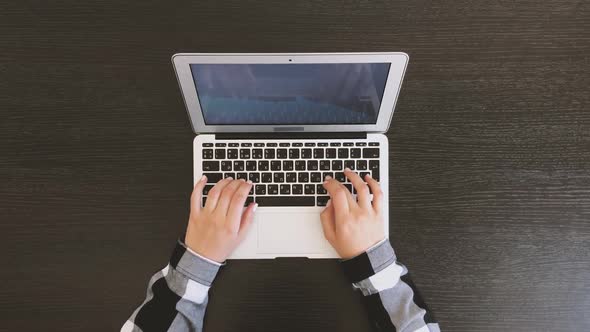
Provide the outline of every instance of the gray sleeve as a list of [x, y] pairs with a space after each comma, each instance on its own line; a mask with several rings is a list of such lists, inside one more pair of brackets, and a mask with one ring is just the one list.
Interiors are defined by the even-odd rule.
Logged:
[[346, 274], [352, 283], [354, 288], [360, 290], [363, 296], [363, 301], [368, 310], [371, 323], [376, 331], [423, 332], [436, 332], [441, 330], [425, 304], [410, 278], [407, 270], [404, 266], [396, 262], [396, 256], [388, 240], [386, 239], [362, 254], [351, 259], [342, 261], [342, 265]]
[[205, 312], [208, 301], [208, 291], [218, 271], [221, 266], [189, 251], [183, 243], [179, 241], [175, 248], [169, 263], [165, 268], [155, 274], [149, 282], [146, 297], [142, 304], [137, 308], [121, 328], [121, 332], [153, 332], [202, 331]]

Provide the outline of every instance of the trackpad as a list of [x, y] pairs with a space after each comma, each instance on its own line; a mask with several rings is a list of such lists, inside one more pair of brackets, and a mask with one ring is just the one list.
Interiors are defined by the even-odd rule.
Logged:
[[255, 221], [258, 223], [258, 252], [268, 254], [307, 254], [322, 253], [329, 249], [329, 243], [325, 240], [318, 211], [303, 212], [299, 210], [290, 213], [286, 211], [276, 212], [268, 212], [258, 215], [259, 220]]

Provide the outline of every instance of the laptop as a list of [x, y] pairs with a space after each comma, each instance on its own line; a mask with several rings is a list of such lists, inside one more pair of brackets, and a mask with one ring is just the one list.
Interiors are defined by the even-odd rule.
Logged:
[[[257, 202], [258, 206], [252, 227], [244, 240], [229, 258], [234, 259], [257, 259], [283, 257], [338, 258], [338, 254], [324, 238], [319, 215], [324, 208], [329, 197], [322, 185], [325, 176], [329, 175], [340, 181], [355, 195], [355, 191], [342, 172], [347, 167], [362, 175], [369, 174], [381, 182], [385, 202], [388, 202], [388, 142], [384, 133], [388, 130], [409, 57], [404, 53], [315, 53], [271, 54], [185, 54], [174, 54], [172, 60], [193, 130], [197, 135], [193, 141], [194, 163], [194, 184], [205, 174], [209, 180], [202, 197], [204, 205], [209, 191], [221, 178], [248, 179], [255, 183], [246, 203]], [[383, 216], [388, 219], [388, 204], [384, 204]], [[387, 235], [389, 223], [386, 219], [384, 225]]]

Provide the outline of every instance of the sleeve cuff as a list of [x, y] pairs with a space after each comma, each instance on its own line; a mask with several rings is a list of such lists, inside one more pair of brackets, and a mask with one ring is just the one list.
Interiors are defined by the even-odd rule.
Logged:
[[215, 278], [222, 264], [217, 263], [203, 257], [189, 250], [183, 242], [179, 240], [175, 247], [170, 260], [170, 266], [185, 275], [189, 278], [206, 286], [210, 286]]
[[379, 243], [370, 248], [365, 252], [351, 259], [341, 261], [341, 264], [346, 275], [352, 283], [357, 283], [372, 276], [388, 267], [395, 262], [396, 257], [393, 249], [387, 238]]

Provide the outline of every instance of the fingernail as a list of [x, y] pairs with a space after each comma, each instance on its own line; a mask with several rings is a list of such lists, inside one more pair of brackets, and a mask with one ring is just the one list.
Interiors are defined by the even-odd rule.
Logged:
[[234, 179], [232, 177], [228, 177], [225, 179], [232, 180]]
[[368, 174], [367, 173], [366, 178], [372, 178], [370, 174]]
[[207, 178], [204, 174], [199, 181], [205, 181]]
[[351, 171], [351, 169], [347, 167], [343, 170], [346, 171]]
[[257, 204], [256, 202], [253, 208], [253, 212], [255, 212], [258, 206], [258, 202]]
[[328, 174], [325, 178], [324, 184], [325, 183], [327, 182], [331, 179], [333, 178], [329, 175]]
[[248, 184], [252, 184], [252, 181], [250, 180], [247, 181]]

